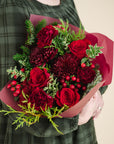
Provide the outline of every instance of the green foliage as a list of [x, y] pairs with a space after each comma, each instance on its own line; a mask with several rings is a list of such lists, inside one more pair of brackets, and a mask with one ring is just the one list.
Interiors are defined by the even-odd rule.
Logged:
[[30, 20], [26, 20], [25, 22], [27, 33], [27, 39], [25, 43], [27, 45], [32, 45], [35, 41], [35, 35], [36, 37], [35, 32], [34, 26]]
[[103, 48], [103, 47], [96, 46], [98, 45], [96, 43], [95, 46], [89, 45], [89, 48], [91, 48], [86, 50], [86, 55], [87, 53], [88, 57], [93, 59], [97, 56], [98, 56], [100, 55], [98, 54], [103, 52], [99, 50]]
[[93, 45], [95, 46], [89, 45], [89, 48], [91, 48], [86, 50], [87, 57], [82, 58], [81, 63], [81, 64], [84, 63], [87, 65], [85, 66], [89, 66], [92, 64], [90, 62], [94, 59], [95, 59], [97, 55], [98, 57], [100, 53], [101, 55], [102, 51], [100, 49], [104, 48], [102, 47], [97, 46], [97, 44]]
[[80, 22], [80, 24], [79, 31], [77, 33], [74, 31], [69, 30], [71, 31], [70, 40], [70, 41], [74, 41], [82, 39], [86, 38], [85, 37], [85, 31], [82, 26]]
[[59, 82], [58, 84], [57, 79], [56, 77], [55, 80], [53, 75], [50, 76], [50, 81], [48, 83], [47, 87], [43, 87], [45, 88], [42, 90], [47, 91], [45, 92], [54, 98], [56, 94], [59, 89], [58, 86], [59, 88]]
[[23, 45], [20, 47], [22, 49], [23, 53], [29, 56], [30, 54], [30, 49], [27, 47]]
[[46, 26], [46, 20], [44, 18], [43, 20], [38, 22], [38, 23], [35, 27], [35, 34], [39, 34], [38, 33], [42, 28]]
[[[21, 68], [22, 67], [23, 67], [27, 70], [31, 70], [31, 66], [32, 67], [29, 60], [30, 50], [28, 47], [22, 45], [20, 48], [22, 49], [22, 54], [18, 53], [16, 53], [13, 57], [13, 59], [19, 63]], [[28, 72], [27, 71], [27, 73], [28, 73]]]
[[0, 113], [5, 113], [5, 115], [14, 114], [16, 113], [17, 115], [16, 120], [14, 120], [13, 124], [16, 124], [16, 129], [23, 127], [25, 124], [29, 127], [37, 122], [39, 122], [39, 120], [43, 115], [43, 117], [47, 117], [47, 119], [51, 122], [53, 126], [57, 131], [58, 133], [63, 134], [58, 128], [58, 126], [53, 120], [53, 118], [60, 117], [58, 118], [63, 118], [59, 115], [65, 110], [68, 109], [68, 106], [64, 105], [66, 106], [64, 106], [60, 109], [56, 108], [58, 107], [52, 108], [47, 107], [47, 104], [44, 111], [41, 107], [41, 111], [37, 111], [35, 108], [35, 105], [31, 105], [31, 103], [28, 103], [27, 106], [25, 106], [19, 105], [22, 110], [23, 111], [17, 111], [12, 108], [9, 106], [8, 105], [9, 110], [0, 110]]

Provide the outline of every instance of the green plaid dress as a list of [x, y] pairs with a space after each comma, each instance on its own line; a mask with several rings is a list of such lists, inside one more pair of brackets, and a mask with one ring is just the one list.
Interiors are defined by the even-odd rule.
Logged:
[[[30, 14], [34, 14], [48, 16], [55, 18], [61, 18], [64, 20], [68, 19], [70, 23], [74, 25], [79, 26], [80, 22], [73, 0], [61, 0], [61, 4], [58, 6], [50, 6], [42, 4], [39, 2], [35, 0], [0, 0], [0, 89], [2, 89], [7, 82], [8, 80], [6, 69], [14, 65], [14, 60], [13, 62], [12, 57], [18, 50], [19, 52], [19, 46], [23, 44], [26, 38], [25, 24], [25, 20], [30, 18]], [[12, 122], [15, 117], [15, 115], [5, 116], [2, 114], [0, 114], [0, 144], [97, 144], [93, 120], [92, 119], [87, 123], [81, 126], [78, 126], [78, 116], [76, 116], [72, 118], [63, 118], [61, 119], [57, 118], [53, 120], [58, 124], [60, 129], [64, 134], [63, 136], [59, 135], [49, 122], [44, 118], [40, 120], [40, 122], [34, 125], [29, 128], [25, 126], [15, 131], [15, 126], [13, 125], [12, 127]], [[0, 103], [0, 109], [5, 108], [7, 107], [1, 102]], [[102, 94], [105, 91], [106, 87], [105, 87], [101, 89]]]

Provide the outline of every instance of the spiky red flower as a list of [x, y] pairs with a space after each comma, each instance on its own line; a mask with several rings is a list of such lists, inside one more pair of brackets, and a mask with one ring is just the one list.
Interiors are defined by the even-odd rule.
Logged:
[[65, 55], [58, 57], [58, 58], [55, 62], [52, 67], [52, 71], [55, 75], [56, 76], [60, 78], [65, 78], [66, 76], [75, 75], [77, 72], [77, 68], [79, 64], [80, 61], [75, 55], [71, 54], [65, 54]]
[[34, 47], [36, 48], [32, 49], [30, 57], [30, 63], [34, 65], [35, 66], [39, 66], [43, 64], [48, 62], [54, 58], [57, 53], [57, 49], [53, 48], [42, 48]]
[[77, 76], [80, 80], [82, 82], [85, 84], [91, 83], [94, 79], [96, 75], [95, 71], [90, 67], [86, 67], [82, 68], [79, 68], [77, 72]]

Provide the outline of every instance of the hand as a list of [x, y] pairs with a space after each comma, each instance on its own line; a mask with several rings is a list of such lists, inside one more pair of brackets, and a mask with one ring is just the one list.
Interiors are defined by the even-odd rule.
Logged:
[[104, 104], [102, 97], [99, 90], [95, 93], [95, 94], [84, 107], [80, 113], [79, 116], [79, 120], [78, 125], [81, 125], [87, 123], [91, 117], [95, 118], [99, 116], [97, 115], [99, 115]]

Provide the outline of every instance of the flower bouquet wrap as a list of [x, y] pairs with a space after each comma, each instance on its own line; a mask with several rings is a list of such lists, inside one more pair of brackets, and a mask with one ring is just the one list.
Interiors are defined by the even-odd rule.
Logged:
[[7, 106], [9, 110], [2, 110], [6, 115], [12, 113], [16, 113], [17, 116], [13, 123], [17, 125], [17, 128], [22, 127], [26, 124], [28, 126], [39, 122], [40, 118], [47, 118], [52, 124], [55, 129], [60, 133], [61, 133], [57, 127], [56, 123], [54, 123], [53, 118], [73, 117], [77, 115], [82, 109], [89, 100], [95, 93], [100, 87], [110, 84], [112, 79], [113, 46], [113, 42], [102, 34], [94, 33], [88, 33], [83, 30], [81, 26], [78, 28], [60, 19], [60, 20], [48, 17], [35, 15], [31, 15], [30, 20], [26, 20], [27, 38], [25, 44], [20, 47], [20, 53], [15, 54], [13, 58], [18, 64], [18, 66], [13, 67], [7, 70], [11, 80], [7, 84], [0, 93], [0, 98]]

